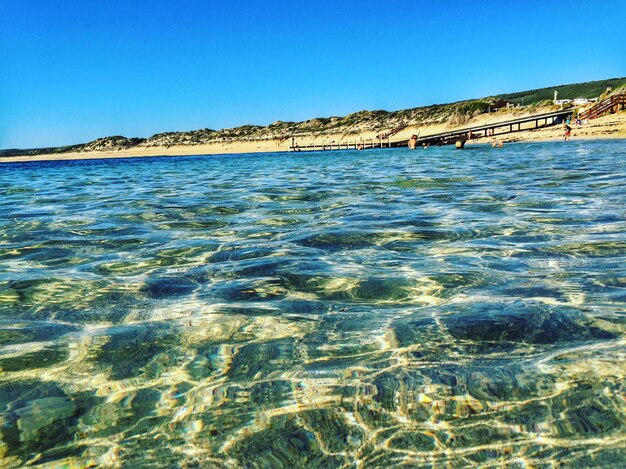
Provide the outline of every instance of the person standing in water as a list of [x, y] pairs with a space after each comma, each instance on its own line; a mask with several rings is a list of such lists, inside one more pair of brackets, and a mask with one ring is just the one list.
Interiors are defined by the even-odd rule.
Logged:
[[568, 122], [566, 121], [564, 124], [563, 129], [564, 127], [564, 139], [565, 141], [569, 141], [571, 136], [571, 128]]
[[408, 143], [408, 148], [411, 149], [415, 149], [417, 146], [417, 135], [413, 134], [409, 140]]

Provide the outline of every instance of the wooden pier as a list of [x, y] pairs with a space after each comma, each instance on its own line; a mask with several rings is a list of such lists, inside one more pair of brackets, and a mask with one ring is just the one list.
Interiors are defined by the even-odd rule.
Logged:
[[299, 145], [295, 143], [290, 146], [290, 151], [320, 151], [343, 150], [360, 150], [378, 148], [390, 148], [394, 144], [390, 140], [390, 138], [371, 138], [373, 139], [356, 140], [358, 139], [336, 142], [334, 141], [326, 143], [314, 143], [306, 145]]
[[[529, 130], [551, 126], [561, 123], [566, 117], [571, 117], [573, 113], [573, 109], [568, 109], [510, 120], [448, 131], [417, 138], [417, 145], [438, 145], [455, 144], [459, 141], [463, 142], [477, 138], [498, 136], [516, 132]], [[393, 142], [391, 146], [394, 147], [407, 146], [408, 139], [400, 141]], [[524, 128], [522, 124], [527, 124]]]
[[[546, 127], [561, 123], [565, 118], [572, 116], [574, 109], [563, 110], [500, 122], [491, 123], [479, 126], [469, 127], [423, 136], [417, 138], [417, 145], [442, 145], [453, 144], [483, 137], [498, 136], [516, 132]], [[335, 142], [304, 145], [291, 144], [290, 151], [320, 151], [381, 148], [404, 147], [408, 146], [408, 139], [391, 141], [389, 137], [384, 138], [373, 139]]]

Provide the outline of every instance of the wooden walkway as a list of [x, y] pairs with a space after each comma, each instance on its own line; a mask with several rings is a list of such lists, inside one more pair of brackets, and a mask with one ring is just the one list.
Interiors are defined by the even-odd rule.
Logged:
[[609, 112], [617, 112], [626, 107], [626, 92], [621, 94], [614, 95], [607, 98], [579, 114], [579, 119], [593, 119], [601, 116]]
[[[498, 136], [515, 132], [530, 130], [542, 127], [546, 127], [561, 123], [565, 118], [573, 115], [573, 109], [568, 109], [547, 113], [506, 121], [487, 124], [479, 126], [470, 127], [419, 137], [417, 140], [418, 145], [426, 144], [433, 145], [438, 145], [453, 144], [459, 141], [465, 141], [485, 137]], [[391, 147], [407, 146], [408, 139], [392, 143]], [[522, 124], [531, 124], [530, 127], [527, 126], [522, 129]]]
[[[458, 129], [419, 137], [417, 141], [417, 145], [439, 145], [454, 144], [458, 141], [465, 141], [487, 136], [496, 136], [543, 127], [546, 127], [561, 123], [568, 116], [572, 116], [574, 109], [566, 109], [517, 119]], [[408, 139], [393, 141], [386, 139], [369, 139], [361, 142], [355, 141], [334, 142], [323, 144], [313, 144], [301, 146], [295, 145], [289, 148], [293, 151], [306, 151], [337, 150], [358, 149], [361, 145], [362, 149], [397, 147], [407, 147]], [[527, 125], [523, 127], [523, 123], [532, 125]]]
[[289, 147], [291, 151], [322, 151], [358, 149], [387, 148], [391, 146], [391, 142], [389, 140], [377, 139], [374, 138], [361, 141], [356, 141], [358, 140], [336, 142], [334, 141], [326, 143], [314, 143], [306, 145], [300, 145], [296, 144]]

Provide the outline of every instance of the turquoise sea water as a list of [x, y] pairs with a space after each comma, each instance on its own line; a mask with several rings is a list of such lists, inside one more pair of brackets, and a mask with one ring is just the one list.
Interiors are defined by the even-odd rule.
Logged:
[[617, 467], [626, 465], [626, 209], [626, 145], [624, 141], [513, 144], [501, 149], [475, 147], [462, 151], [444, 148], [110, 160], [0, 165], [0, 465], [167, 467], [468, 467]]

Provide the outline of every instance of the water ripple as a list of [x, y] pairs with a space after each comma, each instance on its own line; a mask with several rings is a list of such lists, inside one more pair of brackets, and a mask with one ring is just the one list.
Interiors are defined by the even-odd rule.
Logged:
[[0, 180], [0, 458], [1, 466], [134, 467], [470, 467], [620, 467], [626, 464], [626, 397], [624, 365], [626, 357], [626, 198], [623, 141], [577, 142], [476, 147], [463, 152], [442, 148], [414, 151], [402, 150], [53, 162], [3, 165]]

